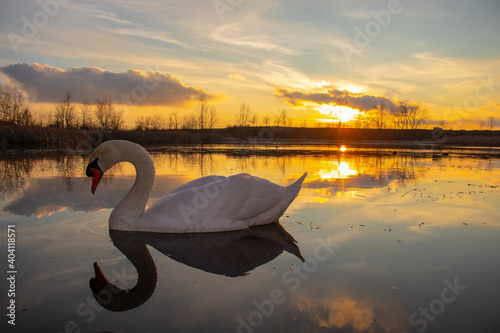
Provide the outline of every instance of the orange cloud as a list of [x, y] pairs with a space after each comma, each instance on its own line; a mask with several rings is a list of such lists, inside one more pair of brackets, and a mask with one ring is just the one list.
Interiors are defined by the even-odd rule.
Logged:
[[275, 94], [280, 97], [285, 101], [294, 106], [301, 106], [309, 102], [320, 104], [332, 104], [346, 106], [363, 111], [373, 110], [378, 104], [383, 103], [391, 108], [395, 107], [392, 101], [385, 97], [351, 92], [346, 90], [330, 89], [319, 92], [303, 92], [290, 90], [277, 87]]
[[78, 102], [85, 100], [93, 101], [97, 98], [108, 99], [117, 104], [121, 104], [141, 106], [166, 106], [183, 107], [198, 99], [200, 95], [205, 94], [209, 100], [218, 99], [221, 95], [206, 92], [200, 87], [187, 86], [177, 78], [170, 74], [164, 74], [158, 71], [149, 71], [145, 73], [135, 68], [122, 73], [116, 73], [105, 71], [96, 67], [72, 68], [65, 70], [47, 65], [29, 64], [24, 63], [0, 67], [0, 71], [20, 84], [34, 102], [45, 102], [52, 103], [57, 102], [64, 97], [64, 93], [68, 90], [72, 92], [74, 100]]
[[343, 296], [339, 298], [326, 298], [314, 301], [305, 297], [302, 302], [296, 302], [296, 309], [309, 320], [321, 327], [330, 328], [338, 328], [351, 327], [356, 332], [375, 332], [372, 326], [375, 316], [373, 303], [368, 301], [357, 301]]

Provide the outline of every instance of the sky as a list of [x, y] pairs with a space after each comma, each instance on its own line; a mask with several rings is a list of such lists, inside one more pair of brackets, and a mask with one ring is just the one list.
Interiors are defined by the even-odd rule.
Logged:
[[218, 126], [232, 125], [243, 100], [259, 117], [272, 116], [285, 108], [296, 125], [312, 124], [329, 117], [320, 111], [332, 109], [367, 112], [382, 102], [390, 106], [405, 100], [421, 104], [429, 112], [428, 127], [444, 123], [447, 129], [476, 129], [490, 117], [495, 117], [500, 128], [500, 0], [367, 0], [363, 1], [285, 0], [99, 0], [82, 1], [70, 0], [0, 0], [0, 83], [15, 85], [24, 91], [34, 109], [42, 110], [63, 99], [67, 90], [71, 91], [75, 102], [109, 99], [123, 108], [126, 122], [131, 125], [140, 115], [167, 114], [176, 111], [180, 116], [195, 112], [199, 96], [204, 93], [220, 115]]

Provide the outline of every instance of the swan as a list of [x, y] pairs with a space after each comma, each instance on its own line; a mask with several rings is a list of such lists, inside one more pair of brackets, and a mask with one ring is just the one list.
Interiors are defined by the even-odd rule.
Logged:
[[109, 220], [109, 228], [113, 230], [154, 232], [163, 233], [187, 233], [228, 231], [245, 229], [254, 226], [276, 222], [296, 197], [307, 174], [305, 173], [291, 185], [284, 187], [258, 177], [243, 173], [230, 176], [207, 176], [188, 182], [160, 198], [146, 210], [146, 205], [155, 182], [155, 168], [151, 157], [143, 147], [133, 142], [122, 140], [112, 140], [101, 143], [90, 156], [85, 175], [92, 178], [91, 192], [94, 194], [103, 174], [114, 165], [120, 162], [131, 162], [136, 170], [136, 179], [131, 189], [112, 211]]

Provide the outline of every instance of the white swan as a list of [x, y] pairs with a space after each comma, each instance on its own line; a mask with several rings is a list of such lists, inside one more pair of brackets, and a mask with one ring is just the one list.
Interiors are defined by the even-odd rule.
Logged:
[[155, 181], [155, 169], [153, 161], [147, 151], [139, 145], [128, 141], [114, 140], [102, 143], [91, 155], [86, 171], [87, 176], [92, 177], [92, 193], [94, 193], [104, 172], [119, 162], [131, 162], [136, 170], [136, 179], [131, 189], [112, 211], [109, 220], [109, 229], [118, 230], [170, 233], [215, 232], [245, 229], [249, 227], [276, 222], [296, 197], [307, 174], [306, 172], [294, 183], [286, 187], [281, 186], [264, 179], [245, 174], [239, 174], [227, 177], [221, 176], [207, 176], [188, 182], [167, 194], [145, 210], [146, 205]]

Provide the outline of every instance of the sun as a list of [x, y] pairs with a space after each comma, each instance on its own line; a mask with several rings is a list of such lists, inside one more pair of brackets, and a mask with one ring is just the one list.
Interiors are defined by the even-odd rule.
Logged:
[[333, 121], [339, 121], [343, 123], [349, 122], [355, 120], [360, 114], [360, 110], [352, 108], [347, 106], [337, 105], [324, 104], [319, 107], [314, 109], [318, 110], [321, 114], [327, 115], [332, 118]]

